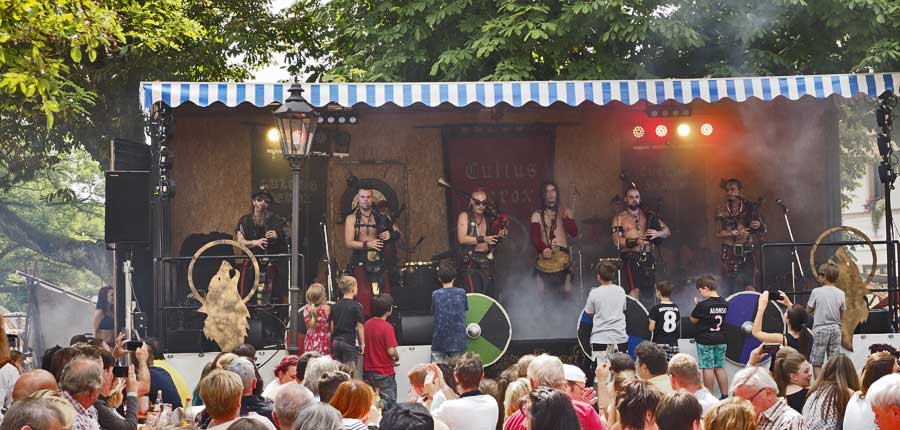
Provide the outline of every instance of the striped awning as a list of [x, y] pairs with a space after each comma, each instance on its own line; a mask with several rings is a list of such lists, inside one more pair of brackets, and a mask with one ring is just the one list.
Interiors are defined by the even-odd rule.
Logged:
[[[794, 100], [807, 96], [823, 99], [833, 95], [849, 98], [861, 94], [874, 98], [886, 92], [895, 91], [900, 73], [876, 73], [798, 76], [703, 79], [677, 79], [598, 81], [450, 82], [414, 83], [304, 83], [304, 95], [311, 104], [317, 107], [333, 104], [348, 107], [360, 104], [376, 107], [389, 103], [404, 107], [420, 104], [431, 107], [446, 104], [461, 107], [475, 103], [489, 108], [502, 103], [518, 107], [532, 102], [543, 107], [558, 103], [575, 106], [588, 102], [601, 106], [616, 101], [629, 105], [644, 101], [657, 105], [669, 99], [685, 104], [698, 99], [713, 103], [726, 98], [740, 102], [754, 97], [766, 101], [781, 97]], [[288, 95], [289, 84], [255, 83], [145, 82], [141, 82], [140, 102], [146, 111], [156, 102], [162, 102], [173, 108], [187, 102], [203, 107], [219, 102], [231, 107], [246, 103], [262, 107], [273, 103], [281, 103]]]

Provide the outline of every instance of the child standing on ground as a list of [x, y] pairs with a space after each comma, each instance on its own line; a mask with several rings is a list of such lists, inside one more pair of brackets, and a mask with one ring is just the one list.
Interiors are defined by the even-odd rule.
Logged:
[[396, 348], [398, 344], [393, 326], [385, 320], [392, 314], [393, 300], [389, 294], [381, 294], [373, 297], [371, 306], [372, 316], [364, 325], [365, 337], [368, 346], [365, 350], [363, 357], [363, 379], [378, 393], [384, 404], [384, 412], [389, 410], [397, 403], [397, 387], [394, 367], [398, 365], [400, 358]]
[[304, 342], [304, 351], [316, 351], [324, 355], [332, 355], [332, 337], [330, 327], [328, 322], [331, 311], [330, 307], [327, 303], [327, 298], [323, 284], [318, 283], [313, 283], [308, 288], [306, 294], [306, 300], [307, 304], [302, 310], [303, 319], [306, 325], [307, 331]]
[[343, 295], [332, 308], [329, 320], [331, 324], [333, 343], [333, 358], [339, 362], [349, 364], [357, 368], [357, 361], [365, 349], [364, 318], [362, 305], [354, 299], [357, 294], [357, 284], [355, 278], [348, 276], [342, 276], [339, 280], [339, 286]]
[[661, 281], [656, 283], [656, 297], [659, 302], [649, 311], [649, 329], [652, 334], [652, 341], [661, 346], [665, 350], [667, 357], [667, 361], [679, 352], [677, 343], [681, 332], [679, 308], [672, 302], [671, 297], [673, 289], [673, 284], [669, 281]]
[[453, 283], [456, 276], [456, 265], [450, 260], [442, 260], [439, 265], [437, 274], [438, 280], [443, 284], [442, 288], [432, 292], [433, 331], [432, 352], [432, 361], [436, 363], [449, 363], [452, 359], [461, 357], [467, 349], [466, 322], [466, 313], [469, 309], [465, 290], [454, 286]]
[[728, 309], [728, 303], [718, 295], [715, 276], [707, 275], [699, 278], [696, 283], [696, 287], [703, 300], [699, 301], [695, 296], [695, 307], [691, 314], [690, 319], [693, 324], [697, 325], [698, 333], [695, 338], [696, 342], [699, 368], [702, 369], [704, 385], [712, 393], [714, 386], [714, 380], [718, 382], [721, 397], [726, 398], [728, 391], [727, 375], [724, 367], [726, 344], [726, 339], [724, 331], [726, 314]]
[[840, 352], [842, 314], [846, 310], [845, 293], [834, 285], [839, 275], [839, 268], [835, 263], [829, 262], [818, 266], [818, 280], [821, 286], [813, 289], [807, 303], [806, 309], [813, 317], [813, 326], [812, 330], [813, 342], [809, 360], [814, 367], [814, 375], [817, 380], [820, 376], [826, 353], [829, 359]]
[[584, 312], [593, 319], [593, 325], [590, 340], [593, 356], [598, 363], [609, 361], [609, 355], [617, 351], [626, 352], [628, 339], [624, 312], [626, 304], [625, 290], [613, 282], [618, 268], [612, 262], [601, 262], [596, 269], [596, 278], [600, 285], [592, 288], [587, 299]]

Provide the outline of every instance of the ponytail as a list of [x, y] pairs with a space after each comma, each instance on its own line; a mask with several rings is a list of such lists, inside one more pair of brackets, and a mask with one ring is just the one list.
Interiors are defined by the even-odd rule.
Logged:
[[305, 319], [308, 329], [312, 329], [316, 327], [318, 320], [318, 313], [319, 307], [323, 305], [327, 302], [327, 298], [325, 294], [325, 290], [323, 285], [319, 283], [313, 283], [308, 288], [306, 292], [306, 298], [307, 304], [306, 308], [307, 314]]

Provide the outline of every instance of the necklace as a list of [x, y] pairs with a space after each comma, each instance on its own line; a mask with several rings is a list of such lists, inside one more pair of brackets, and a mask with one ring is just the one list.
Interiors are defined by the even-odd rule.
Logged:
[[361, 227], [364, 227], [368, 229], [374, 229], [373, 217], [373, 213], [371, 211], [368, 215], [364, 214], [362, 211], [360, 212], [363, 222], [364, 220], [365, 224], [361, 224]]
[[639, 232], [641, 231], [640, 220], [640, 213], [639, 211], [635, 213], [632, 213], [629, 212], [633, 219], [635, 226], [635, 230]]
[[738, 210], [736, 213], [732, 211], [732, 205], [730, 201], [726, 202], [726, 209], [730, 217], [736, 217], [742, 213], [743, 211], [743, 200], [740, 200], [738, 208]]

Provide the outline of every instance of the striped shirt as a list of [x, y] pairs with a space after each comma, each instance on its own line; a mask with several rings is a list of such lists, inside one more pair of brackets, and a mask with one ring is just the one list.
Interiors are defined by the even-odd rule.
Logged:
[[789, 406], [784, 397], [779, 397], [775, 404], [758, 416], [758, 430], [804, 430], [804, 423], [803, 416], [798, 412]]

